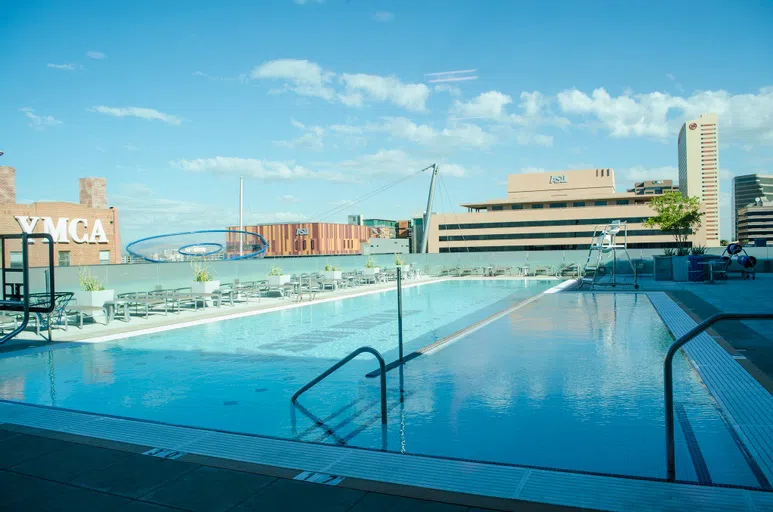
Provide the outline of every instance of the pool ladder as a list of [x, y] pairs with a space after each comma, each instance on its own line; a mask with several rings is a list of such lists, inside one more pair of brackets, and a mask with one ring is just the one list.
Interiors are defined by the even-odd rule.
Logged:
[[674, 418], [673, 391], [673, 359], [677, 351], [684, 345], [718, 321], [729, 319], [742, 320], [773, 320], [773, 313], [719, 313], [710, 317], [686, 333], [674, 342], [668, 349], [664, 362], [664, 379], [666, 442], [667, 462], [667, 481], [674, 481], [676, 476], [675, 461]]
[[379, 364], [380, 370], [380, 388], [381, 410], [381, 424], [387, 424], [386, 378], [385, 362], [381, 354], [374, 348], [367, 346], [363, 346], [354, 351], [326, 370], [321, 374], [298, 390], [291, 398], [291, 403], [296, 404], [298, 397], [359, 355], [366, 352], [375, 356]]

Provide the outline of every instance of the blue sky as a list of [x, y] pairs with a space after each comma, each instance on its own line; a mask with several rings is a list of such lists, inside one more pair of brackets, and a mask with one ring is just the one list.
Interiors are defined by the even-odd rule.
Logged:
[[237, 223], [238, 177], [244, 174], [246, 223], [310, 220], [345, 222], [348, 212], [383, 218], [403, 218], [424, 208], [429, 175], [412, 178], [363, 203], [322, 214], [437, 161], [444, 185], [434, 210], [447, 211], [461, 203], [505, 196], [506, 174], [534, 170], [607, 167], [616, 169], [618, 191], [643, 178], [676, 178], [676, 138], [680, 123], [707, 111], [720, 113], [722, 237], [729, 236], [731, 176], [773, 169], [773, 2], [637, 2], [290, 0], [192, 2], [9, 2], [2, 15], [0, 122], [0, 163], [17, 168], [17, 200], [78, 200], [78, 176], [106, 176], [109, 201], [120, 209], [123, 241], [175, 230], [218, 227]]

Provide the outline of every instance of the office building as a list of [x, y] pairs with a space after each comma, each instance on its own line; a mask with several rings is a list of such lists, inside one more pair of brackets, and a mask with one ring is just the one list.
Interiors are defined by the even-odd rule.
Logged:
[[733, 189], [731, 198], [732, 202], [731, 213], [732, 216], [731, 223], [733, 227], [733, 240], [739, 240], [738, 227], [738, 210], [747, 206], [754, 204], [757, 199], [764, 201], [773, 202], [773, 176], [756, 174], [748, 174], [750, 175], [737, 176], [733, 178]]
[[[371, 238], [371, 231], [369, 227], [360, 225], [314, 222], [312, 223], [291, 223], [244, 226], [244, 230], [262, 235], [269, 244], [265, 257], [280, 256], [346, 255], [362, 254], [362, 244]], [[227, 247], [238, 247], [238, 234], [227, 234]], [[239, 230], [238, 226], [230, 226], [227, 230]]]
[[760, 200], [740, 208], [737, 211], [737, 240], [743, 244], [759, 246], [765, 246], [773, 242], [773, 201]]
[[[598, 169], [562, 171], [551, 173], [514, 174], [507, 177], [507, 198], [461, 205], [467, 208], [467, 213], [453, 213], [433, 214], [429, 229], [429, 252], [522, 251], [588, 249], [595, 228], [617, 220], [627, 222], [628, 246], [632, 248], [657, 248], [676, 247], [672, 236], [657, 229], [645, 227], [643, 221], [655, 214], [648, 203], [667, 190], [665, 179], [661, 193], [615, 192], [614, 169]], [[705, 234], [702, 228], [690, 237], [688, 243], [706, 245]]]
[[649, 181], [636, 182], [633, 188], [627, 190], [627, 192], [636, 194], [637, 195], [649, 195], [662, 194], [668, 191], [679, 191], [679, 186], [674, 186], [672, 180], [647, 180]]
[[[16, 172], [13, 167], [0, 167], [0, 233], [6, 234], [33, 233], [50, 233], [54, 240], [54, 265], [61, 266], [121, 263], [121, 247], [117, 209], [107, 206], [106, 180], [102, 178], [80, 178], [80, 203], [58, 202], [37, 202], [29, 204], [17, 204], [16, 199]], [[30, 267], [48, 266], [48, 246], [38, 239], [29, 245]], [[20, 266], [22, 261], [21, 243], [17, 240], [7, 240], [3, 257], [8, 266]]]
[[705, 229], [707, 246], [720, 246], [719, 177], [719, 163], [718, 118], [717, 114], [703, 114], [697, 119], [688, 121], [681, 127], [678, 138], [679, 189], [684, 196], [697, 197], [701, 202], [705, 214], [702, 221]]

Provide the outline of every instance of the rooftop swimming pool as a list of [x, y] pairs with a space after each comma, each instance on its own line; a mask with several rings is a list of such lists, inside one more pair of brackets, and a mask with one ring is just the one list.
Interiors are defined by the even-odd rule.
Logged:
[[[665, 477], [662, 359], [673, 338], [645, 293], [549, 293], [438, 347], [388, 373], [388, 424], [381, 428], [378, 379], [364, 377], [378, 366], [369, 354], [356, 359], [301, 396], [297, 409], [289, 401], [294, 392], [342, 357], [364, 344], [380, 350], [388, 362], [397, 358], [396, 292], [387, 291], [102, 343], [71, 346], [0, 358], [0, 399], [205, 428], [367, 448], [564, 470], [658, 478]], [[677, 478], [681, 480], [757, 487], [759, 470], [745, 453], [727, 418], [686, 358], [680, 355], [675, 359]], [[403, 289], [405, 354], [431, 344], [549, 289], [556, 282], [528, 280], [447, 280]]]

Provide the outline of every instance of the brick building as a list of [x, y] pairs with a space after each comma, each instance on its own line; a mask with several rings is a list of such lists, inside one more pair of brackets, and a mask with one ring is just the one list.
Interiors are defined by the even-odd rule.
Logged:
[[[362, 254], [361, 244], [368, 241], [371, 237], [371, 227], [357, 225], [314, 222], [316, 223], [299, 223], [256, 225], [245, 226], [243, 230], [263, 235], [270, 247], [264, 256], [300, 256]], [[238, 234], [227, 234], [228, 256], [232, 256], [232, 247], [238, 247]], [[239, 230], [238, 226], [233, 226], [226, 229], [233, 230]]]
[[[18, 234], [23, 232], [48, 233], [55, 239], [54, 264], [58, 266], [121, 263], [121, 248], [117, 209], [107, 206], [105, 178], [80, 178], [80, 203], [56, 202], [38, 202], [30, 204], [16, 204], [15, 168], [10, 167], [0, 167], [0, 234]], [[44, 266], [48, 264], [47, 248], [39, 240], [29, 246], [30, 266]], [[21, 264], [21, 246], [19, 241], [6, 241], [4, 260], [10, 262], [10, 266]]]

